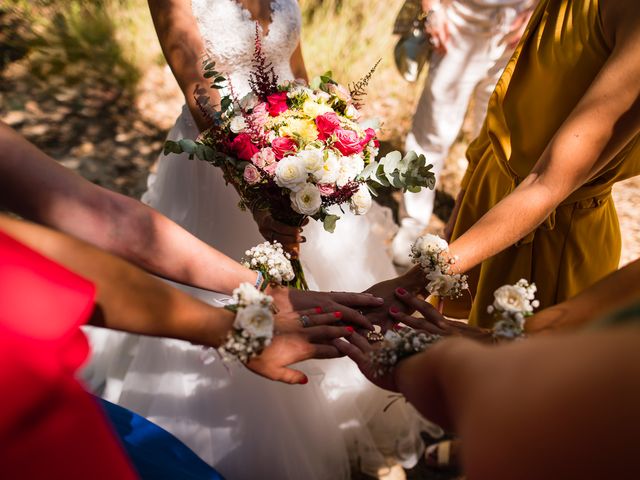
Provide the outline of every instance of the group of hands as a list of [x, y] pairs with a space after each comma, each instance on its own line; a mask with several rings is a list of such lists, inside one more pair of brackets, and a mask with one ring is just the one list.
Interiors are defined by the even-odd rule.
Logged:
[[491, 341], [491, 333], [487, 330], [469, 326], [464, 322], [448, 320], [429, 303], [402, 288], [403, 277], [398, 277], [375, 285], [363, 293], [327, 292], [303, 291], [277, 286], [269, 286], [265, 292], [273, 297], [276, 311], [273, 342], [258, 356], [252, 359], [247, 365], [250, 370], [269, 379], [291, 384], [303, 384], [308, 381], [304, 373], [290, 366], [295, 363], [310, 359], [328, 359], [348, 356], [355, 362], [365, 377], [380, 387], [395, 391], [392, 376], [381, 377], [374, 375], [370, 354], [381, 343], [368, 341], [367, 333], [376, 330], [383, 333], [390, 329], [396, 329], [402, 325], [421, 331], [444, 336], [466, 336], [482, 341]]

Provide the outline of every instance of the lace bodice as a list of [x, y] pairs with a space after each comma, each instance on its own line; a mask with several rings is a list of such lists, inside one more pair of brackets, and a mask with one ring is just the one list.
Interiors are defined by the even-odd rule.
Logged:
[[[249, 91], [248, 78], [251, 68], [251, 63], [254, 52], [256, 25], [249, 11], [236, 0], [192, 0], [192, 10], [196, 19], [208, 53], [216, 63], [218, 69], [228, 77], [237, 95], [241, 96]], [[280, 81], [294, 79], [290, 66], [290, 59], [299, 41], [301, 28], [301, 14], [296, 0], [271, 0], [271, 21], [265, 36], [261, 26], [257, 26], [262, 36], [263, 49], [268, 59], [273, 65]]]

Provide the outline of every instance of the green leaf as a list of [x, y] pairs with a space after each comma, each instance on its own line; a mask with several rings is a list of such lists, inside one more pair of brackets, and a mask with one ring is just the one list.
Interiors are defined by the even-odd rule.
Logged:
[[195, 141], [188, 139], [183, 139], [178, 141], [178, 143], [182, 150], [182, 151], [187, 153], [191, 155], [196, 151], [197, 145]]
[[221, 99], [220, 107], [221, 106], [221, 111], [226, 111], [232, 104], [232, 100], [230, 97], [226, 96]]
[[335, 231], [336, 223], [339, 219], [340, 217], [336, 215], [330, 214], [329, 214], [324, 217], [323, 223], [324, 229], [330, 233], [332, 233]]
[[170, 153], [178, 154], [183, 153], [183, 150], [179, 143], [173, 141], [167, 140], [164, 145], [163, 153], [164, 155], [168, 155]]
[[217, 72], [209, 70], [207, 71], [205, 71], [204, 76], [206, 78], [211, 78], [215, 76], [216, 76]]
[[379, 164], [383, 165], [384, 173], [387, 175], [391, 175], [396, 169], [398, 165], [402, 159], [402, 154], [398, 151], [393, 151], [388, 154], [380, 160]]
[[366, 181], [367, 180], [372, 176], [377, 169], [378, 167], [378, 163], [376, 162], [372, 162], [368, 165], [367, 165], [360, 175], [361, 178]]

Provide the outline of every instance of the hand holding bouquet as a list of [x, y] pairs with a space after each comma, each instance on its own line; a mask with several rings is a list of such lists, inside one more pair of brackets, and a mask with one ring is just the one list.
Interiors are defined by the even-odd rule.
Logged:
[[[373, 123], [360, 122], [359, 100], [374, 70], [348, 89], [335, 82], [329, 73], [315, 79], [310, 86], [301, 81], [279, 82], [271, 65], [266, 62], [257, 36], [253, 70], [250, 80], [251, 91], [240, 99], [235, 96], [232, 84], [227, 87], [228, 95], [222, 97], [219, 110], [209, 115], [211, 126], [195, 141], [186, 139], [165, 143], [165, 153], [187, 153], [221, 168], [227, 181], [233, 185], [241, 196], [240, 207], [255, 210], [268, 210], [275, 220], [291, 226], [301, 226], [307, 217], [323, 222], [325, 230], [333, 232], [339, 216], [336, 212], [348, 207], [354, 214], [361, 215], [369, 210], [377, 186], [388, 186], [417, 192], [423, 187], [434, 188], [435, 178], [424, 157], [411, 152], [404, 157], [396, 151], [377, 161], [379, 145]], [[215, 70], [214, 62], [205, 62], [205, 77], [213, 79], [212, 88], [225, 88], [226, 78]], [[293, 261], [297, 287], [306, 287], [299, 261]]]

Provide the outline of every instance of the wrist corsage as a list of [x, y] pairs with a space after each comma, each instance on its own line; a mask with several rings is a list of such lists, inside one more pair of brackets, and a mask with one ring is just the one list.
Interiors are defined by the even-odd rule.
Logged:
[[294, 280], [295, 274], [290, 259], [290, 255], [284, 251], [283, 247], [278, 241], [271, 242], [265, 242], [254, 247], [246, 251], [242, 263], [246, 267], [259, 272], [258, 283], [257, 287], [262, 291], [270, 284], [285, 285]]
[[387, 331], [381, 344], [380, 347], [370, 353], [371, 360], [375, 369], [374, 374], [377, 376], [383, 376], [391, 371], [398, 362], [410, 356], [424, 351], [436, 342], [441, 339], [441, 336], [419, 331], [409, 328], [403, 328], [397, 331]]
[[511, 340], [524, 336], [524, 329], [526, 318], [533, 315], [533, 309], [539, 307], [539, 301], [535, 299], [536, 288], [535, 284], [529, 284], [527, 280], [522, 279], [513, 285], [505, 285], [497, 289], [494, 293], [494, 299], [493, 304], [487, 307], [487, 312], [493, 316], [495, 321], [492, 331], [494, 339], [506, 339]]
[[273, 299], [256, 289], [249, 283], [242, 283], [233, 293], [233, 303], [224, 308], [233, 311], [236, 315], [232, 330], [228, 333], [226, 341], [218, 350], [223, 360], [228, 361], [238, 360], [242, 363], [246, 364], [254, 357], [260, 354], [271, 342], [274, 330], [274, 319], [272, 308]]
[[456, 259], [447, 255], [448, 249], [448, 243], [443, 239], [435, 235], [428, 234], [418, 238], [411, 247], [411, 255], [413, 263], [420, 266], [426, 274], [428, 282], [426, 289], [432, 295], [437, 295], [442, 298], [446, 297], [453, 299], [461, 297], [464, 291], [468, 290], [467, 275], [454, 273], [453, 269]]

